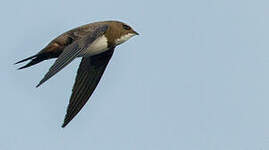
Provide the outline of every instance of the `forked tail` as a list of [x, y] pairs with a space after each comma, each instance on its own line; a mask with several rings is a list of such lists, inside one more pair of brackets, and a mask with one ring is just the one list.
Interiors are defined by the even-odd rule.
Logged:
[[35, 55], [34, 55], [30, 57], [24, 59], [15, 63], [16, 64], [18, 64], [26, 61], [31, 60], [30, 62], [23, 66], [19, 68], [18, 69], [18, 70], [26, 68], [36, 64], [44, 60], [48, 59], [47, 55], [43, 53], [44, 54], [40, 53]]

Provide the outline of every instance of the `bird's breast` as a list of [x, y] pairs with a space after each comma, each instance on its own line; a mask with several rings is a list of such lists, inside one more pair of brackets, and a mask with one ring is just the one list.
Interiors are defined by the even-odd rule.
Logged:
[[106, 51], [107, 49], [108, 51], [108, 41], [105, 35], [102, 36], [98, 38], [84, 51], [82, 53], [80, 56], [85, 57], [92, 56], [98, 54], [99, 54]]

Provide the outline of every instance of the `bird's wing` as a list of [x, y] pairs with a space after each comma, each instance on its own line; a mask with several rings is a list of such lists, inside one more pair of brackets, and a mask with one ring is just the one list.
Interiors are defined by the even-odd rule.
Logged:
[[54, 75], [62, 69], [78, 56], [82, 51], [87, 49], [92, 43], [94, 41], [99, 37], [105, 33], [107, 31], [108, 27], [107, 25], [103, 25], [99, 27], [94, 31], [80, 39], [75, 41], [63, 50], [63, 51], [54, 63], [50, 68], [46, 75], [44, 77], [39, 83], [36, 87], [38, 87]]
[[64, 127], [73, 119], [86, 103], [92, 94], [101, 78], [109, 61], [113, 54], [114, 50], [114, 48], [112, 48], [100, 54], [86, 58], [82, 58], [77, 74], [74, 86], [73, 85], [72, 93], [67, 110], [65, 117], [64, 123], [63, 123], [62, 127]]

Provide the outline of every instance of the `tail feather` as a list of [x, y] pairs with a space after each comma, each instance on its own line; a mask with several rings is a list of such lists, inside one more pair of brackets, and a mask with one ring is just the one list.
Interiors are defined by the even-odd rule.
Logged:
[[41, 53], [34, 55], [30, 57], [24, 59], [15, 63], [16, 64], [21, 63], [28, 60], [32, 60], [30, 62], [23, 66], [19, 68], [18, 69], [18, 70], [26, 68], [36, 64], [44, 60], [48, 59], [48, 55], [47, 55], [43, 53], [42, 55], [42, 53], [40, 54]]
[[30, 57], [24, 59], [13, 64], [18, 64], [33, 58], [38, 56], [38, 54], [34, 55]]
[[18, 70], [26, 68], [36, 64], [44, 60], [45, 59], [41, 59], [37, 57], [37, 58], [31, 60], [30, 62], [23, 66], [19, 68], [18, 69]]
[[20, 69], [18, 70], [26, 68], [41, 62], [44, 60], [50, 59], [53, 58], [57, 58], [62, 52], [62, 51], [61, 47], [57, 46], [56, 47], [52, 45], [53, 46], [48, 46], [41, 50], [41, 51], [34, 55], [19, 61], [14, 64], [17, 64], [30, 60], [30, 62], [23, 66], [17, 69]]

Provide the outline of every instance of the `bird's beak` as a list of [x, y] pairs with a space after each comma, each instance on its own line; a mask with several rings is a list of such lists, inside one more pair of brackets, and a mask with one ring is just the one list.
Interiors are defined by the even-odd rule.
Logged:
[[139, 33], [135, 31], [134, 32], [133, 30], [134, 34], [139, 35]]

